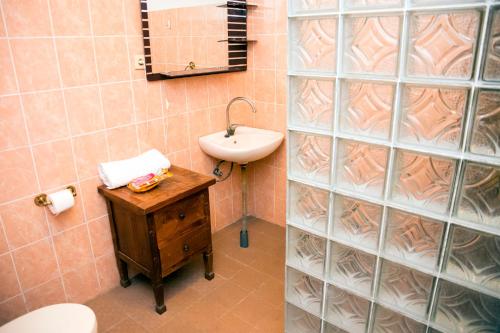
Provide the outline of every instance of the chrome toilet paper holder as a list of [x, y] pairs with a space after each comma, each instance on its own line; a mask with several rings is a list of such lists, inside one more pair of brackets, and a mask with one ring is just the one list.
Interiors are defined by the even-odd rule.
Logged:
[[[34, 204], [40, 207], [44, 207], [52, 204], [52, 202], [48, 199], [47, 194], [43, 193], [38, 195], [34, 198]], [[76, 191], [76, 187], [72, 185], [68, 186], [65, 188], [68, 189], [72, 192], [73, 197], [76, 197], [77, 193]]]

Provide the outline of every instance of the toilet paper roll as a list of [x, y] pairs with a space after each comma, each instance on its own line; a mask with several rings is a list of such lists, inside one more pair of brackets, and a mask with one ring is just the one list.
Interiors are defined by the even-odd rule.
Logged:
[[70, 189], [66, 189], [47, 195], [48, 199], [50, 200], [52, 204], [48, 206], [52, 214], [57, 215], [66, 210], [74, 206], [75, 200], [73, 195]]

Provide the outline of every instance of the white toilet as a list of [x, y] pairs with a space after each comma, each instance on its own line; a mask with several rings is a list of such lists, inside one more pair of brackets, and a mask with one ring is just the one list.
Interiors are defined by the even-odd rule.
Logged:
[[95, 314], [89, 307], [79, 304], [66, 303], [47, 306], [28, 313], [0, 327], [0, 333], [65, 333], [97, 333], [97, 323]]

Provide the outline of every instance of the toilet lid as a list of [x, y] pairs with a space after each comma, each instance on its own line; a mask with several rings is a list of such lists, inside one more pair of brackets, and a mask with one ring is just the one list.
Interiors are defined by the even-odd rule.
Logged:
[[34, 332], [41, 333], [97, 333], [97, 324], [94, 312], [87, 306], [79, 304], [66, 303], [64, 304], [57, 304], [44, 307], [28, 313], [0, 327], [0, 333], [30, 333]]

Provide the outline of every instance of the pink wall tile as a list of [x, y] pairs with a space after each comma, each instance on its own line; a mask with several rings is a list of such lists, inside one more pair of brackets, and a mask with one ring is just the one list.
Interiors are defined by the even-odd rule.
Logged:
[[185, 114], [169, 117], [168, 116], [167, 145], [167, 152], [173, 152], [185, 149], [189, 146], [189, 138], [188, 123], [187, 123], [189, 119], [188, 115]]
[[19, 249], [13, 252], [14, 261], [21, 285], [23, 290], [30, 289], [57, 277], [59, 272], [57, 267], [56, 258], [49, 241], [46, 239], [40, 241]]
[[105, 85], [101, 87], [102, 101], [105, 123], [108, 128], [129, 124], [134, 120], [134, 114], [131, 89], [129, 83], [121, 83], [115, 84]]
[[258, 37], [258, 43], [252, 44], [254, 52], [254, 68], [259, 69], [274, 69], [276, 65], [275, 46], [275, 35], [262, 35]]
[[93, 84], [97, 82], [96, 66], [93, 43], [91, 38], [61, 38], [56, 40], [56, 44], [63, 86], [68, 87], [80, 85]]
[[3, 18], [2, 9], [0, 5], [0, 37], [4, 37], [6, 36], [6, 32], [4, 26], [4, 22]]
[[197, 77], [186, 79], [187, 102], [188, 112], [199, 109], [208, 107], [208, 92], [207, 79], [202, 76], [201, 77]]
[[11, 44], [15, 68], [21, 91], [29, 91], [49, 89], [53, 89], [59, 87], [59, 78], [56, 59], [56, 54], [52, 39], [46, 38], [38, 39], [12, 39]]
[[114, 256], [112, 238], [110, 226], [108, 216], [105, 216], [89, 222], [88, 225], [93, 252], [95, 257], [97, 258], [110, 253]]
[[62, 91], [47, 92], [23, 95], [22, 97], [29, 134], [32, 142], [34, 144], [69, 136], [69, 130], [67, 124], [66, 114], [64, 108], [64, 101]]
[[34, 194], [37, 189], [34, 166], [30, 152], [28, 148], [22, 148], [15, 150], [0, 152], [0, 188], [7, 189], [9, 190], [0, 191], [0, 203], [2, 203], [16, 199], [27, 195]]
[[57, 278], [52, 280], [30, 290], [25, 293], [26, 304], [28, 311], [32, 311], [39, 308], [50, 305], [55, 304], [64, 303], [66, 300], [61, 278]]
[[5, 97], [0, 97], [0, 132], [2, 135], [0, 138], [0, 150], [8, 149], [17, 147], [27, 145], [28, 141], [27, 134], [25, 129], [24, 120], [22, 113], [19, 96], [7, 96]]
[[13, 249], [17, 248], [42, 239], [49, 235], [48, 227], [44, 209], [33, 205], [33, 198], [27, 198], [6, 205], [0, 206], [0, 216], [3, 221], [6, 234]]
[[228, 197], [224, 199], [216, 202], [215, 204], [216, 230], [219, 230], [230, 224], [234, 222], [232, 216], [233, 218], [232, 209], [233, 205], [232, 204], [232, 197]]
[[74, 138], [73, 145], [75, 156], [78, 175], [80, 179], [84, 179], [97, 176], [98, 172], [97, 168], [99, 163], [108, 161], [107, 146], [104, 132], [100, 132], [98, 133], [81, 136]]
[[81, 192], [85, 210], [87, 219], [90, 220], [100, 217], [106, 214], [106, 207], [104, 199], [99, 195], [96, 188], [102, 184], [97, 177], [80, 182]]
[[0, 256], [0, 274], [2, 277], [2, 282], [0, 285], [0, 303], [10, 298], [15, 296], [20, 293], [20, 287], [17, 278], [12, 258], [10, 254], [5, 254]]
[[191, 166], [190, 153], [188, 149], [183, 150], [167, 154], [167, 156], [173, 165], [176, 165], [185, 168], [191, 168]]
[[39, 145], [33, 147], [33, 152], [38, 173], [40, 184], [42, 190], [50, 189], [74, 182], [76, 181], [76, 173], [74, 165], [74, 157], [72, 153], [71, 142], [69, 139], [65, 140], [55, 141]]
[[16, 77], [14, 71], [14, 66], [10, 54], [8, 41], [2, 39], [0, 42], [0, 71], [3, 75], [0, 75], [0, 94], [6, 94], [13, 93], [17, 91], [16, 82]]
[[108, 140], [109, 148], [110, 160], [117, 160], [130, 158], [139, 154], [138, 140], [137, 137], [136, 126], [132, 125], [134, 126], [130, 126], [113, 129], [108, 131]]
[[124, 0], [125, 7], [125, 29], [127, 35], [137, 35], [142, 37], [142, 30], [141, 19], [140, 4], [132, 0]]
[[90, 0], [91, 15], [93, 26], [94, 34], [98, 36], [105, 35], [116, 35], [123, 34], [125, 30], [123, 11], [123, 0], [109, 0], [105, 1], [99, 0]]
[[116, 260], [113, 253], [110, 253], [98, 258], [96, 261], [97, 272], [100, 285], [100, 292], [105, 292], [113, 288], [118, 286], [119, 282], [119, 276], [116, 264]]
[[54, 244], [62, 274], [70, 271], [79, 269], [83, 265], [92, 261], [93, 257], [86, 224], [81, 226], [68, 230], [54, 236]]
[[181, 113], [186, 113], [187, 109], [186, 80], [168, 80], [163, 82], [164, 94], [164, 101], [166, 113], [170, 116], [171, 115], [175, 115]]
[[53, 234], [57, 233], [81, 224], [85, 222], [83, 211], [83, 206], [81, 196], [77, 194], [82, 193], [79, 186], [76, 186], [77, 195], [74, 206], [70, 209], [63, 212], [56, 216], [50, 213], [48, 209], [47, 210], [48, 222]]
[[133, 82], [133, 89], [136, 121], [142, 121], [159, 118], [163, 116], [162, 102], [161, 97], [161, 83], [157, 82], [149, 82], [145, 81], [137, 81]]
[[128, 53], [127, 50], [125, 37], [97, 37], [95, 40], [96, 53], [98, 68], [99, 78], [101, 82], [108, 82], [128, 80], [130, 78]]
[[157, 120], [151, 121], [143, 123], [137, 125], [138, 127], [138, 135], [140, 152], [144, 152], [148, 150], [153, 148], [165, 153], [166, 152], [165, 139], [165, 128], [163, 119], [159, 119]]
[[275, 76], [275, 71], [269, 70], [255, 70], [255, 99], [263, 102], [274, 103], [275, 101], [275, 91], [276, 87]]
[[104, 122], [104, 114], [101, 107], [99, 92], [99, 88], [94, 86], [95, 87], [81, 87], [65, 90], [64, 93], [71, 132], [73, 135], [77, 135], [88, 132], [102, 129], [105, 127]]
[[21, 1], [15, 0], [5, 0], [2, 3], [9, 36], [43, 36], [50, 35], [51, 32], [48, 5], [47, 0], [25, 0]]
[[54, 32], [56, 36], [65, 36], [90, 35], [90, 22], [88, 0], [76, 0], [66, 1], [50, 0], [50, 7], [52, 16]]
[[26, 307], [22, 296], [20, 295], [3, 303], [0, 303], [0, 326], [26, 313]]
[[228, 75], [215, 75], [207, 77], [209, 96], [209, 105], [212, 106], [225, 105], [229, 102], [228, 81]]
[[97, 278], [95, 263], [88, 263], [81, 267], [76, 271], [69, 272], [63, 275], [63, 279], [66, 291], [68, 301], [70, 302], [83, 303], [95, 297], [99, 292], [99, 284]]

